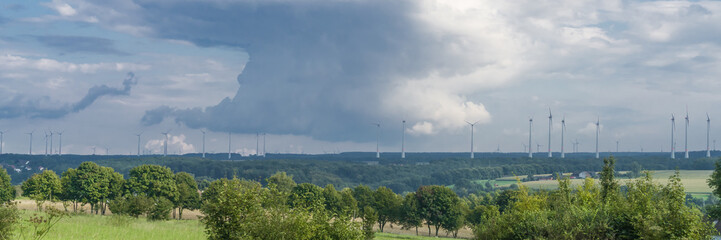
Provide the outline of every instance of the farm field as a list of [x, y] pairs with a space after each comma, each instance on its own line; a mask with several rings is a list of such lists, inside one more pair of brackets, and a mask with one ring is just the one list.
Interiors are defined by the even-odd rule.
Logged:
[[[687, 193], [691, 193], [695, 196], [700, 197], [708, 194], [711, 192], [711, 188], [707, 185], [706, 181], [714, 171], [710, 170], [680, 170], [680, 175], [682, 183]], [[543, 180], [541, 181], [536, 181], [522, 182], [522, 184], [534, 189], [557, 189], [557, 180]], [[675, 170], [661, 170], [657, 171], [651, 171], [654, 181], [665, 185], [668, 181], [668, 177], [674, 174]], [[515, 177], [505, 177], [490, 181], [501, 186], [507, 186], [516, 183]], [[577, 186], [583, 183], [584, 179], [571, 179], [572, 186]], [[631, 180], [630, 179], [616, 178], [622, 186]], [[549, 176], [548, 174], [543, 174], [541, 175], [535, 175], [536, 177]], [[481, 180], [476, 182], [484, 184], [486, 180]], [[525, 178], [525, 176], [519, 176], [519, 178]]]

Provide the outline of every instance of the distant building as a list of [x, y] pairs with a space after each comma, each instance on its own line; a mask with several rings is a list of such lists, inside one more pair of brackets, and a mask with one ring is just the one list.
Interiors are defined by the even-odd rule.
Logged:
[[580, 172], [578, 175], [578, 178], [583, 179], [592, 177], [592, 176], [589, 172], [585, 171], [582, 171], [584, 172]]
[[379, 162], [377, 161], [366, 161], [364, 162], [368, 165], [379, 165]]

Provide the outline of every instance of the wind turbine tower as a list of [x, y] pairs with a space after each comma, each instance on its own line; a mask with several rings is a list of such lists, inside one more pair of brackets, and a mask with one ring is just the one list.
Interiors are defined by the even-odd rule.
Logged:
[[263, 136], [263, 157], [267, 156], [266, 155], [266, 133], [264, 133]]
[[373, 123], [373, 125], [377, 126], [377, 133], [376, 135], [377, 139], [376, 154], [376, 158], [380, 158], [379, 149], [379, 142], [380, 128], [380, 126], [381, 128], [380, 123]]
[[529, 117], [529, 145], [528, 143], [529, 148], [528, 149], [529, 153], [528, 157], [530, 158], [534, 157], [532, 155], [532, 126], [533, 118], [531, 117]]
[[207, 133], [203, 130], [201, 130], [202, 134], [202, 158], [205, 158], [205, 152], [206, 154], [205, 147], [205, 135]]
[[50, 131], [50, 144], [49, 149], [50, 155], [53, 155], [53, 135], [54, 133], [51, 129]]
[[0, 131], [0, 155], [4, 154], [3, 153], [3, 139], [4, 133], [7, 131]]
[[[710, 152], [710, 118], [707, 112], [707, 148], [706, 157], [709, 158], [711, 157]], [[0, 136], [0, 146], [1, 144], [1, 134]], [[1, 146], [0, 148], [0, 155], [1, 153]]]
[[228, 158], [230, 161], [231, 157], [231, 132], [228, 132]]
[[563, 117], [561, 123], [561, 158], [565, 158], [564, 143], [565, 124], [565, 117]]
[[466, 121], [466, 123], [470, 125], [471, 129], [471, 139], [470, 154], [470, 158], [473, 159], [474, 157], [474, 148], [473, 150], [474, 144], [474, 128], [475, 124], [477, 124], [480, 120], [473, 123]]
[[548, 137], [548, 157], [550, 158], [552, 157], [551, 144], [551, 138], [552, 120], [552, 115], [550, 107], [549, 110], [549, 120]]
[[596, 124], [596, 159], [599, 159], [599, 151], [598, 142], [600, 130], [600, 118], [598, 118]]
[[689, 158], [688, 145], [688, 128], [689, 124], [688, 109], [687, 110], [685, 118], [685, 133], [684, 131], [685, 137], [685, 154], [684, 158], [687, 159]]
[[168, 141], [168, 137], [169, 139], [168, 135], [170, 131], [170, 130], [167, 131], [160, 134], [163, 134], [165, 138], [164, 141], [164, 149], [163, 156], [166, 157], [167, 155]]
[[45, 156], [49, 155], [48, 154], [48, 140], [49, 135], [46, 131], [45, 133], [45, 139], [44, 137], [45, 143]]
[[137, 155], [139, 158], [140, 154], [140, 145], [142, 132], [138, 134], [136, 134], [136, 135], [138, 139], [137, 146]]
[[259, 133], [256, 133], [256, 156], [259, 156], [259, 138], [260, 140], [259, 136]]
[[30, 139], [29, 150], [29, 155], [32, 155], [32, 144], [33, 146], [32, 142], [33, 144], [32, 138], [33, 140], [33, 134], [35, 130], [32, 131], [28, 133], [25, 134], [28, 134]]
[[59, 132], [57, 133], [59, 137], [59, 144], [58, 155], [62, 155], [62, 134], [65, 132]]
[[675, 117], [672, 113], [671, 124], [672, 122], [671, 135], [671, 159], [675, 159], [675, 143], [674, 139], [675, 125]]
[[405, 157], [404, 139], [405, 137], [405, 126], [406, 120], [402, 120], [402, 129], [403, 127], [402, 136], [402, 151], [401, 158], [404, 159]]

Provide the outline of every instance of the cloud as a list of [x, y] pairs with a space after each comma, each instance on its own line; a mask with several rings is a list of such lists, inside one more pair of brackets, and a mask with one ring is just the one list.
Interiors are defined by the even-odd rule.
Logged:
[[81, 52], [116, 55], [127, 55], [129, 54], [116, 49], [112, 40], [104, 38], [80, 36], [70, 36], [48, 35], [43, 36], [34, 36], [37, 41], [49, 47], [57, 49], [66, 53], [74, 53]]
[[[99, 98], [103, 96], [118, 96], [129, 95], [133, 85], [137, 84], [137, 80], [134, 74], [130, 72], [122, 83], [123, 88], [113, 88], [106, 85], [101, 85], [90, 88], [85, 96], [77, 102], [70, 104], [63, 104], [51, 101], [48, 96], [36, 99], [27, 99], [22, 96], [17, 96], [11, 99], [10, 101], [0, 105], [0, 119], [15, 118], [21, 117], [54, 119], [63, 117], [71, 113], [75, 113], [83, 110], [95, 102]], [[56, 106], [61, 105], [60, 108]]]
[[[399, 121], [405, 117], [432, 125], [434, 131], [424, 131], [429, 134], [461, 128], [466, 120], [473, 119], [488, 123], [490, 115], [481, 103], [465, 98], [469, 90], [458, 85], [473, 84], [473, 89], [484, 88], [494, 84], [477, 83], [485, 80], [470, 80], [466, 75], [482, 73], [472, 70], [489, 64], [486, 60], [476, 61], [465, 51], [469, 46], [462, 43], [464, 39], [428, 30], [414, 16], [417, 7], [413, 1], [380, 2], [372, 1], [331, 2], [323, 1], [271, 1], [265, 2], [245, 1], [216, 3], [196, 2], [152, 3], [140, 1], [134, 19], [142, 21], [142, 25], [153, 29], [149, 36], [185, 41], [204, 47], [227, 47], [248, 52], [250, 60], [237, 78], [239, 89], [234, 97], [228, 97], [216, 105], [202, 108], [178, 109], [171, 106], [164, 106], [147, 111], [141, 122], [147, 125], [157, 124], [167, 117], [192, 128], [249, 133], [260, 131], [279, 134], [307, 135], [324, 140], [368, 140], [373, 138], [373, 133], [355, 127], [378, 121]], [[432, 82], [439, 78], [453, 78], [444, 86]]]
[[[168, 140], [168, 152], [173, 154], [178, 153], [182, 154], [184, 153], [197, 152], [192, 144], [186, 142], [186, 137], [184, 134], [176, 135], [170, 135], [169, 133]], [[162, 154], [164, 149], [164, 139], [153, 139], [146, 142], [144, 149], [151, 151], [149, 152], [155, 153]]]
[[96, 63], [88, 64], [86, 63], [80, 64], [68, 62], [64, 62], [53, 59], [43, 58], [37, 59], [33, 59], [10, 54], [0, 56], [0, 69], [8, 71], [30, 70], [31, 71], [58, 72], [73, 73], [77, 72], [82, 73], [94, 73], [101, 70], [120, 71], [133, 71], [150, 69], [150, 66], [141, 64], [116, 62], [118, 63]]

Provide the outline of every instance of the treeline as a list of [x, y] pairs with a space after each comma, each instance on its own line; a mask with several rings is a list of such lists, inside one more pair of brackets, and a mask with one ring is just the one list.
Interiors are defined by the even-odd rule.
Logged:
[[[369, 239], [374, 237], [373, 226], [384, 232], [386, 226], [392, 224], [421, 233], [418, 229], [427, 229], [427, 234], [454, 236], [465, 227], [472, 229], [476, 239], [708, 239], [716, 232], [695, 205], [686, 202], [686, 195], [677, 173], [671, 176], [667, 185], [661, 185], [653, 181], [648, 173], [641, 179], [635, 180], [622, 190], [615, 178], [615, 158], [608, 158], [602, 164], [599, 184], [589, 177], [582, 186], [571, 188], [569, 178], [560, 178], [558, 190], [529, 192], [521, 183], [518, 188], [460, 197], [448, 187], [436, 185], [419, 186], [415, 191], [399, 194], [386, 187], [373, 188], [363, 185], [338, 190], [330, 183], [323, 187], [308, 183], [296, 183], [294, 177], [283, 172], [278, 172], [261, 181], [226, 178], [213, 181], [201, 195], [198, 190], [192, 175], [184, 172], [173, 173], [167, 166], [143, 165], [132, 168], [127, 179], [109, 167], [103, 167], [91, 162], [82, 163], [75, 169], [69, 169], [58, 176], [51, 169], [36, 174], [22, 184], [23, 194], [37, 201], [39, 208], [44, 201], [63, 201], [67, 211], [77, 211], [76, 204], [90, 204], [94, 214], [104, 214], [107, 208], [114, 213], [138, 217], [144, 215], [150, 220], [167, 220], [174, 209], [194, 209], [199, 208], [204, 215], [202, 219], [209, 239]], [[8, 203], [13, 198], [9, 175], [0, 168], [0, 199], [3, 203], [1, 214], [7, 213]], [[718, 162], [710, 183], [716, 195], [721, 194], [721, 162]], [[712, 218], [718, 218], [720, 206], [709, 206]]]
[[[458, 158], [442, 158], [453, 154], [415, 153], [404, 160], [394, 159], [384, 159], [378, 160], [363, 153], [349, 153], [334, 155], [271, 155], [266, 159], [251, 157], [246, 160], [214, 160], [191, 157], [171, 156], [167, 157], [89, 156], [68, 155], [58, 156], [35, 156], [4, 154], [0, 162], [4, 168], [9, 169], [13, 177], [13, 184], [19, 184], [33, 174], [40, 172], [40, 168], [61, 172], [87, 161], [95, 162], [101, 166], [110, 167], [127, 178], [131, 168], [145, 164], [161, 165], [175, 170], [191, 173], [196, 177], [210, 180], [234, 177], [262, 182], [276, 172], [285, 172], [293, 176], [297, 182], [310, 183], [321, 186], [332, 184], [340, 188], [353, 187], [361, 184], [376, 188], [383, 185], [397, 192], [412, 192], [422, 185], [468, 185], [467, 191], [456, 191], [462, 194], [476, 192], [479, 186], [472, 186], [471, 181], [482, 179], [493, 179], [503, 176], [515, 175], [544, 174], [563, 172], [600, 171], [603, 165], [589, 154], [578, 154], [590, 158], [570, 157], [565, 159], [555, 158], [537, 158], [529, 159], [519, 154], [486, 154], [478, 159]], [[710, 170], [714, 168], [714, 160], [709, 158], [681, 159], [670, 159], [659, 154], [629, 154], [619, 161], [617, 169], [621, 171], [633, 170], [639, 166], [646, 170], [692, 169], [699, 170]], [[12, 171], [11, 167], [24, 169], [19, 172]], [[289, 157], [294, 159], [272, 159], [275, 157]]]

